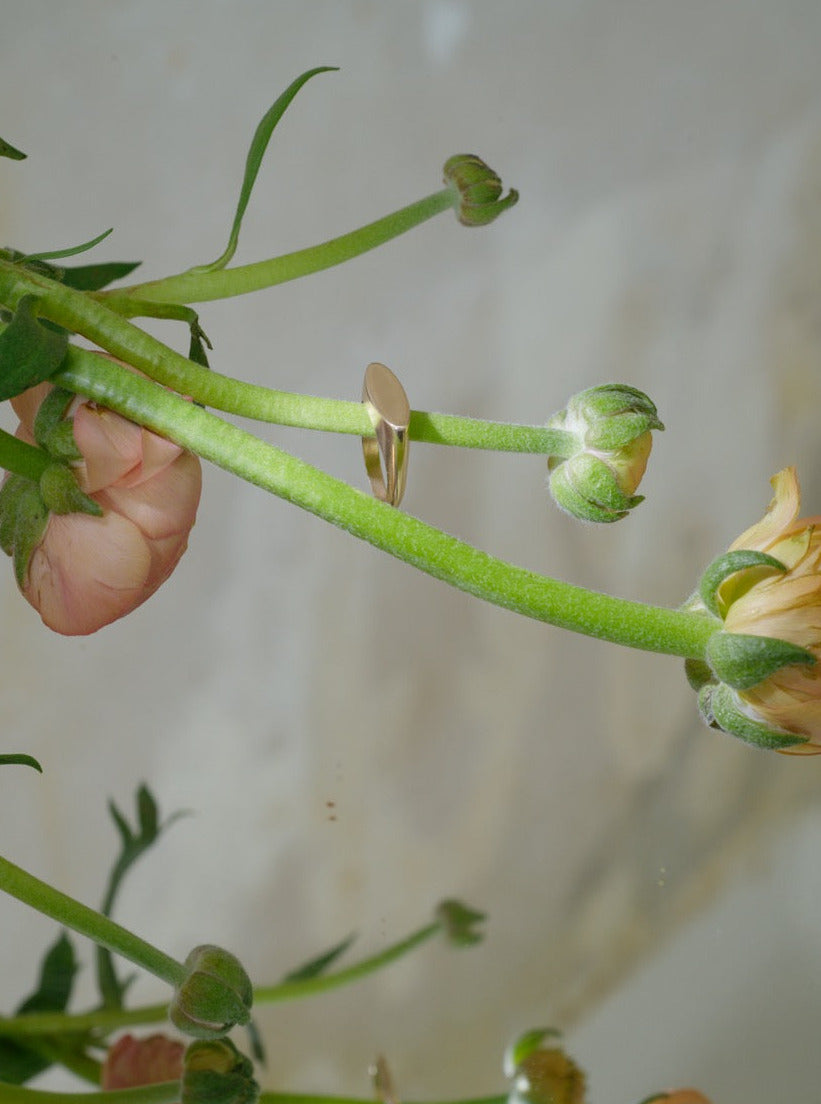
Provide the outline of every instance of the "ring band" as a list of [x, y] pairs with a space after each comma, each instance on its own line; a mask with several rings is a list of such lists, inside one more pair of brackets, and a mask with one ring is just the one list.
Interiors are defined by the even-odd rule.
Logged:
[[362, 437], [362, 446], [366, 469], [375, 497], [393, 506], [399, 506], [406, 486], [409, 438], [410, 407], [405, 391], [396, 376], [383, 363], [370, 363], [365, 371], [362, 400], [375, 432], [375, 437]]

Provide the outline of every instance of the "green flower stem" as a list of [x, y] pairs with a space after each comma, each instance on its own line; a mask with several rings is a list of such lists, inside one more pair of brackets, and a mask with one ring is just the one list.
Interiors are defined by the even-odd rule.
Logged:
[[79, 1104], [160, 1104], [174, 1104], [180, 1099], [180, 1084], [178, 1080], [127, 1089], [77, 1093], [67, 1093], [35, 1089], [0, 1082], [0, 1104]]
[[100, 913], [77, 901], [23, 870], [0, 856], [0, 889], [68, 928], [88, 937], [98, 944], [126, 958], [175, 987], [185, 978], [185, 969], [181, 964]]
[[37, 481], [44, 472], [53, 462], [45, 451], [37, 447], [27, 443], [0, 429], [0, 468], [12, 473], [24, 476]]
[[126, 369], [93, 353], [73, 348], [52, 381], [87, 396], [170, 439], [232, 473], [299, 506], [442, 581], [499, 606], [557, 626], [632, 647], [691, 658], [703, 658], [707, 640], [717, 627], [711, 620], [695, 614], [623, 600], [546, 577], [495, 558], [407, 514], [369, 496], [145, 379], [131, 376]]
[[[331, 1096], [297, 1093], [261, 1092], [259, 1099], [259, 1104], [373, 1104], [373, 1097], [368, 1099], [340, 1096]], [[451, 1102], [447, 1104], [507, 1104], [508, 1098], [507, 1094], [474, 1098], [469, 1098], [465, 1100]], [[411, 1102], [403, 1102], [403, 1104], [411, 1104]]]
[[406, 232], [442, 212], [459, 206], [459, 194], [454, 188], [447, 187], [358, 229], [315, 246], [259, 262], [213, 271], [190, 270], [177, 275], [113, 290], [95, 293], [95, 297], [105, 302], [118, 312], [128, 315], [133, 302], [139, 314], [139, 301], [168, 302], [178, 304], [210, 301], [245, 294], [292, 280], [338, 265], [373, 249]]
[[[40, 296], [39, 308], [45, 316], [81, 335], [140, 370], [153, 379], [210, 408], [261, 421], [309, 429], [372, 437], [373, 427], [361, 402], [344, 401], [283, 392], [251, 384], [202, 368], [88, 296], [40, 275], [33, 275], [0, 260], [0, 299], [13, 308], [26, 293]], [[539, 426], [515, 425], [443, 414], [413, 411], [408, 433], [412, 440], [468, 448], [559, 455], [566, 455], [572, 437], [563, 431]]]
[[[164, 1003], [129, 1009], [99, 1009], [89, 1013], [71, 1014], [48, 1012], [27, 1014], [7, 1019], [0, 1019], [0, 1037], [27, 1037], [65, 1033], [77, 1034], [94, 1030], [106, 1034], [120, 1027], [160, 1022], [167, 1018], [167, 1007]], [[254, 1003], [283, 1001], [318, 994], [364, 978], [404, 956], [442, 930], [442, 923], [437, 921], [423, 927], [396, 943], [344, 969], [323, 975], [254, 988]]]
[[435, 922], [424, 927], [403, 940], [347, 968], [335, 972], [295, 981], [286, 981], [272, 986], [256, 988], [254, 992], [254, 1003], [258, 1003], [290, 1000], [335, 989], [374, 973], [412, 951], [441, 930], [441, 923]]

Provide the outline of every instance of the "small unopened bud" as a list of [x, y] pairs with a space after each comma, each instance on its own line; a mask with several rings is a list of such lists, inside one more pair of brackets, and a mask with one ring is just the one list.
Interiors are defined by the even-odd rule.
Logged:
[[485, 934], [478, 928], [486, 920], [486, 914], [476, 910], [454, 899], [448, 899], [441, 902], [436, 908], [436, 918], [441, 924], [447, 938], [452, 945], [459, 947], [471, 946], [480, 942]]
[[254, 1104], [259, 1095], [259, 1087], [253, 1076], [252, 1062], [240, 1052], [228, 1038], [203, 1040], [192, 1043], [185, 1052], [181, 1089], [181, 1104]]
[[457, 154], [446, 160], [443, 170], [444, 182], [457, 190], [459, 201], [456, 215], [464, 226], [484, 226], [495, 220], [503, 211], [515, 205], [519, 198], [517, 190], [512, 189], [502, 198], [503, 185], [499, 176], [483, 161], [474, 154]]
[[585, 521], [612, 522], [619, 520], [644, 499], [635, 493], [645, 471], [652, 444], [651, 430], [664, 428], [657, 415], [656, 407], [644, 393], [626, 385], [610, 384], [585, 390], [572, 398], [566, 409], [553, 416], [547, 423], [548, 428], [560, 430], [566, 435], [567, 446], [561, 452], [548, 457], [549, 483], [551, 494], [558, 505], [573, 516]]
[[194, 949], [185, 960], [186, 976], [178, 987], [169, 1007], [169, 1018], [179, 1030], [202, 1039], [215, 1039], [225, 1034], [236, 1024], [248, 1023], [253, 997], [252, 985], [244, 969], [236, 957], [221, 948], [211, 945], [203, 945]]
[[585, 1104], [586, 1079], [584, 1073], [564, 1052], [559, 1045], [543, 1046], [544, 1041], [550, 1037], [558, 1039], [558, 1033], [550, 1029], [536, 1029], [524, 1033], [506, 1051], [504, 1065], [506, 1075], [513, 1080], [513, 1086], [507, 1104]]

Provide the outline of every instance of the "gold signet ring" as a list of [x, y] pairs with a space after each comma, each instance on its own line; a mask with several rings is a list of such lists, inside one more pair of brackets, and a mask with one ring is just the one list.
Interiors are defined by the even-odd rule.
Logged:
[[370, 363], [365, 371], [362, 400], [375, 431], [375, 437], [362, 437], [364, 461], [374, 495], [379, 499], [395, 506], [399, 505], [406, 487], [408, 452], [408, 430], [410, 419], [410, 409], [406, 393], [396, 376], [382, 363]]

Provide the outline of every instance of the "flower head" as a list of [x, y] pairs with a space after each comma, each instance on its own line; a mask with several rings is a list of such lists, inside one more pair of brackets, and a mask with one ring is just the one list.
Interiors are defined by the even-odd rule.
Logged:
[[137, 1038], [128, 1033], [118, 1039], [108, 1050], [101, 1072], [101, 1087], [105, 1090], [124, 1089], [179, 1079], [182, 1075], [183, 1067], [184, 1043], [156, 1033], [143, 1038]]
[[[795, 468], [787, 467], [772, 478], [774, 496], [763, 519], [744, 532], [733, 543], [726, 558], [728, 569], [745, 550], [755, 555], [748, 564], [721, 576], [714, 589], [714, 609], [723, 620], [723, 634], [715, 634], [707, 651], [735, 663], [739, 676], [722, 690], [725, 704], [738, 711], [740, 725], [746, 716], [752, 724], [799, 741], [777, 749], [794, 754], [821, 753], [821, 666], [816, 662], [821, 656], [821, 517], [800, 518], [800, 491]], [[758, 652], [758, 663], [780, 651], [783, 662], [761, 668], [763, 678], [746, 677], [737, 656], [751, 657]], [[710, 661], [720, 680], [727, 683], [720, 664]]]
[[[71, 471], [81, 491], [102, 509], [101, 517], [82, 512], [49, 513], [41, 533], [26, 562], [20, 584], [23, 593], [48, 627], [67, 635], [86, 635], [120, 618], [144, 602], [169, 577], [186, 548], [200, 498], [201, 472], [199, 459], [169, 441], [92, 402], [75, 397], [65, 411], [63, 421], [69, 421], [79, 458], [71, 463]], [[35, 443], [35, 419], [43, 401], [54, 389], [41, 384], [11, 401], [21, 421], [16, 435], [29, 443]]]

